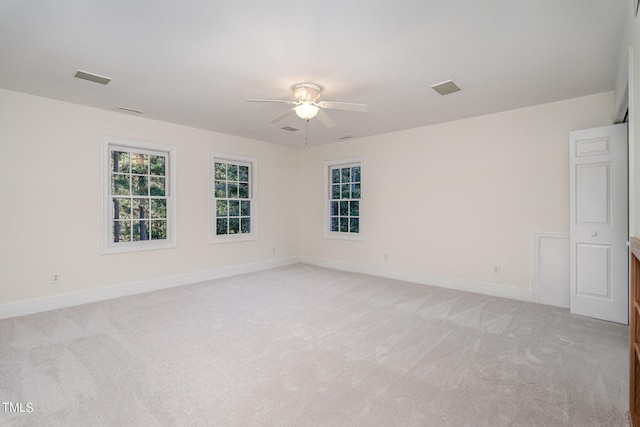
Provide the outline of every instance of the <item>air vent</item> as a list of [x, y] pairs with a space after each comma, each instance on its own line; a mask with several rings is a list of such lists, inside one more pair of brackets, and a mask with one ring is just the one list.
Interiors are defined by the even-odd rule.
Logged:
[[285, 126], [280, 129], [287, 131], [292, 132], [299, 130], [300, 129], [289, 126]]
[[457, 86], [455, 82], [452, 80], [449, 80], [433, 85], [430, 87], [433, 89], [441, 95], [445, 95], [456, 92], [461, 90], [461, 88]]
[[80, 70], [77, 70], [74, 77], [97, 83], [104, 85], [108, 84], [112, 80], [111, 78], [92, 73]]
[[143, 114], [144, 113], [143, 111], [131, 108], [122, 106], [120, 106], [116, 107], [120, 110], [121, 110], [125, 111], [139, 114]]
[[344, 140], [349, 139], [355, 137], [352, 135], [346, 135], [338, 138], [340, 139], [338, 140]]

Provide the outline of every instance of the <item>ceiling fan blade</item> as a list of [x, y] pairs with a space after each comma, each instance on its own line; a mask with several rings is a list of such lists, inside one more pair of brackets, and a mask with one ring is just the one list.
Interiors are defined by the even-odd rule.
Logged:
[[340, 102], [326, 101], [322, 101], [317, 103], [318, 106], [322, 108], [348, 111], [359, 112], [367, 112], [368, 108], [367, 104], [350, 103]]
[[270, 123], [276, 123], [281, 121], [287, 117], [291, 115], [295, 112], [294, 108], [288, 110], [271, 120]]
[[321, 123], [326, 127], [328, 128], [332, 128], [336, 126], [336, 123], [331, 119], [327, 113], [326, 113], [321, 109], [319, 109], [316, 116]]
[[261, 99], [248, 99], [245, 101], [250, 102], [260, 102], [279, 103], [284, 103], [292, 105], [295, 105], [296, 103], [295, 101], [285, 100], [279, 100]]

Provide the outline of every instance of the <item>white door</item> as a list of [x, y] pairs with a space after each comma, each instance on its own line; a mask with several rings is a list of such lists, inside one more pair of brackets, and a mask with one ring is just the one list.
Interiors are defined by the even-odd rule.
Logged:
[[573, 313], [624, 324], [628, 324], [628, 217], [627, 128], [626, 123], [599, 128], [571, 132], [570, 139], [570, 309]]

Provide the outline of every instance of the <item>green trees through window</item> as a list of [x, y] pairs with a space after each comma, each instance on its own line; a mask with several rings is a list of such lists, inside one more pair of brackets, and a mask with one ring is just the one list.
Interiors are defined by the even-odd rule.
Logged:
[[252, 164], [246, 162], [215, 159], [213, 166], [215, 217], [215, 235], [219, 236], [243, 234], [248, 235], [252, 230], [252, 179]]
[[146, 153], [114, 147], [110, 152], [110, 196], [113, 216], [112, 239], [113, 243], [151, 240], [162, 240], [167, 239], [167, 153]]
[[109, 254], [172, 248], [176, 246], [175, 175], [175, 146], [150, 142], [129, 140], [107, 136], [102, 136], [102, 168], [102, 201], [101, 254]]
[[333, 233], [360, 233], [361, 174], [361, 163], [352, 163], [354, 164], [334, 165], [329, 167], [330, 186], [329, 191], [329, 219], [330, 223], [329, 230]]

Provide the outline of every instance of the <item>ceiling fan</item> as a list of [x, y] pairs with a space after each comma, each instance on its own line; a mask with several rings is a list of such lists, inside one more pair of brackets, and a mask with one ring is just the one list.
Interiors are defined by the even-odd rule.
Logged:
[[368, 108], [366, 104], [351, 103], [328, 101], [318, 101], [324, 86], [314, 83], [297, 83], [291, 86], [295, 101], [291, 100], [248, 99], [247, 102], [266, 102], [283, 103], [295, 106], [271, 120], [270, 123], [275, 123], [279, 122], [295, 113], [301, 118], [307, 121], [317, 116], [318, 120], [325, 126], [329, 128], [334, 127], [336, 124], [323, 109], [331, 109], [358, 112], [367, 112]]

